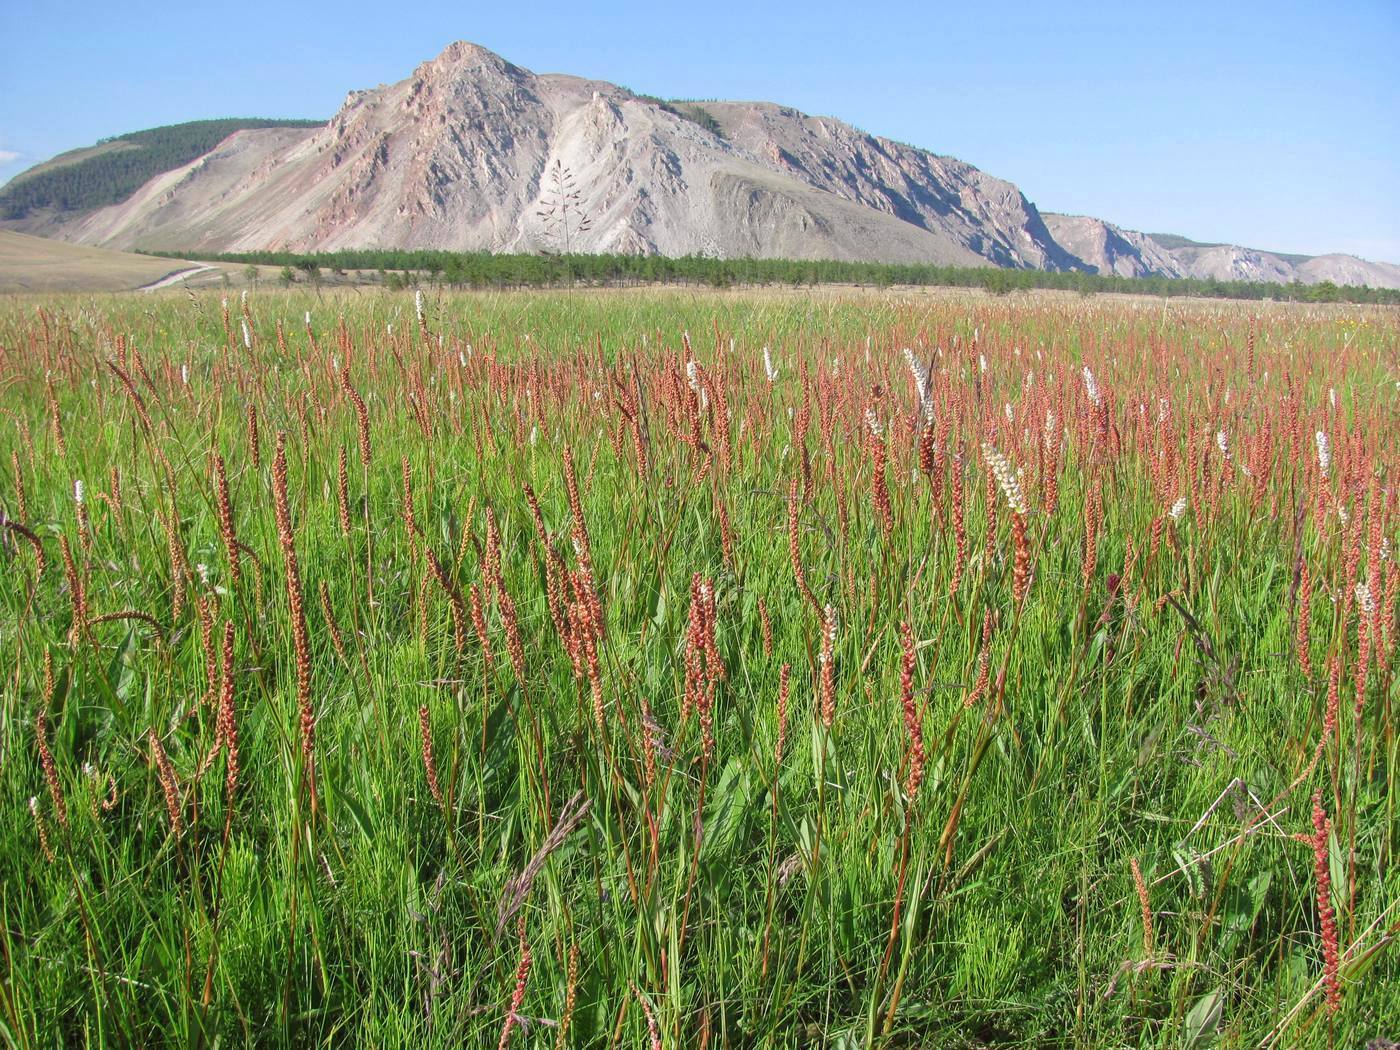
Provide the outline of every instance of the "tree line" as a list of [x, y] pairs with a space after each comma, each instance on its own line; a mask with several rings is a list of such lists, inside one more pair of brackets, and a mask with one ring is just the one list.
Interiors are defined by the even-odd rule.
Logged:
[[1088, 294], [1117, 293], [1238, 299], [1400, 305], [1400, 290], [1338, 285], [1328, 281], [1313, 285], [1223, 281], [1212, 278], [1126, 277], [1073, 272], [841, 261], [594, 254], [501, 254], [429, 250], [353, 249], [319, 253], [271, 251], [225, 254], [178, 252], [150, 252], [164, 257], [283, 267], [285, 273], [316, 279], [323, 271], [378, 271], [385, 282], [394, 285], [429, 283], [461, 288], [552, 287], [574, 285], [692, 284], [720, 288], [734, 286], [810, 286], [822, 284], [849, 284], [874, 287], [919, 286], [978, 288], [997, 294], [1034, 289], [1054, 289]]

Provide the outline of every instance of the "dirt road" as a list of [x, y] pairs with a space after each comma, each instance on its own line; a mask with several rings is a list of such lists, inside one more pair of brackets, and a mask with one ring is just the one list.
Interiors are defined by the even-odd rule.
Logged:
[[169, 287], [205, 272], [216, 270], [219, 268], [211, 265], [205, 265], [177, 271], [166, 276], [157, 281], [141, 286], [139, 290], [147, 292]]

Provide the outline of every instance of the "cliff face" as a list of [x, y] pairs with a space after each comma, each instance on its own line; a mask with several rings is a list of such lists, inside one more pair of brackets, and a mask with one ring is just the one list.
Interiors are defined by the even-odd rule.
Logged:
[[1122, 275], [1400, 285], [1400, 268], [1337, 255], [1302, 260], [1225, 245], [1162, 246], [1150, 236], [1087, 217], [1041, 214], [1014, 185], [960, 161], [868, 134], [838, 121], [763, 102], [660, 103], [611, 84], [558, 74], [536, 75], [474, 44], [458, 42], [396, 84], [350, 93], [334, 118], [320, 128], [264, 128], [239, 131], [193, 162], [153, 178], [122, 203], [80, 214], [56, 213], [25, 221], [27, 232], [112, 248], [232, 252], [265, 249], [309, 251], [362, 247], [816, 258], [1073, 270]]
[[1125, 277], [1159, 276], [1176, 277], [1186, 276], [1185, 268], [1167, 251], [1144, 234], [1124, 230], [1096, 218], [1045, 213], [1044, 219], [1056, 241], [1094, 272]]
[[1075, 267], [1077, 262], [1056, 243], [1036, 209], [1013, 184], [993, 177], [963, 162], [865, 133], [832, 118], [806, 116], [794, 110], [765, 103], [706, 103], [704, 109], [716, 119], [726, 140], [783, 174], [794, 177], [842, 198], [929, 231], [999, 266], [1061, 270]]

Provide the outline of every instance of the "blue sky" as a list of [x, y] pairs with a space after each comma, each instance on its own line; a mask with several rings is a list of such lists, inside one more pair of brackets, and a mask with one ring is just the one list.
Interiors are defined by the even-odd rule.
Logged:
[[1298, 252], [1344, 251], [1400, 263], [1400, 1], [1150, 4], [926, 3], [765, 5], [728, 3], [609, 5], [531, 3], [266, 3], [250, 0], [231, 5], [0, 1], [0, 181], [49, 156], [119, 132], [217, 115], [330, 117], [349, 90], [399, 80], [454, 39], [473, 40], [532, 70], [594, 76], [659, 96], [770, 99], [965, 160], [1015, 183], [1042, 209], [1090, 214], [1133, 228]]

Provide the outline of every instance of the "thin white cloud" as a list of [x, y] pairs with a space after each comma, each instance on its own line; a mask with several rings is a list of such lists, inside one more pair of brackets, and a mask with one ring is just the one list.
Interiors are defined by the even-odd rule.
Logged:
[[23, 158], [23, 154], [17, 151], [0, 149], [0, 165], [12, 163]]

